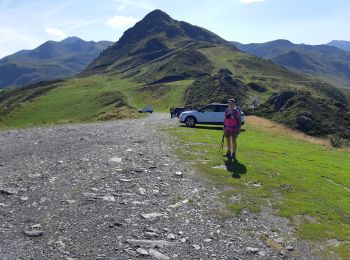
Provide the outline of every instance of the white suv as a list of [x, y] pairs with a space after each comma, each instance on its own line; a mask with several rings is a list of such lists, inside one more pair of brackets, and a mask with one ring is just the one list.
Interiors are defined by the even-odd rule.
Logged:
[[[198, 110], [194, 110], [182, 112], [179, 117], [179, 122], [184, 123], [189, 127], [193, 127], [197, 124], [223, 124], [224, 120], [224, 114], [225, 110], [228, 106], [227, 104], [213, 103], [210, 104]], [[245, 121], [243, 112], [240, 108], [236, 106], [236, 109], [238, 109], [241, 115], [241, 124], [243, 125]]]

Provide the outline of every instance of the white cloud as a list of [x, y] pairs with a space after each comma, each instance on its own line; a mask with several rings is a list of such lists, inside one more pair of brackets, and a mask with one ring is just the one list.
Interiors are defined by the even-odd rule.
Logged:
[[117, 9], [120, 11], [124, 10], [126, 7], [126, 6], [127, 5], [124, 4], [120, 5]]
[[69, 31], [73, 29], [76, 29], [84, 27], [90, 25], [96, 24], [104, 21], [104, 19], [102, 18], [97, 18], [95, 19], [77, 20], [68, 21], [63, 27], [64, 27], [65, 31]]
[[54, 28], [50, 27], [52, 28], [46, 28], [46, 32], [53, 36], [54, 37], [60, 40], [66, 38], [67, 36], [67, 34], [63, 31], [57, 28]]
[[43, 42], [43, 39], [37, 37], [31, 34], [26, 31], [20, 31], [10, 27], [4, 26], [0, 28], [0, 35], [3, 37], [0, 37], [0, 59], [5, 56], [13, 53], [23, 49], [32, 49], [36, 47]]
[[107, 25], [113, 28], [122, 29], [126, 29], [135, 25], [135, 23], [139, 21], [139, 19], [133, 17], [125, 16], [114, 16], [106, 22], [106, 26]]
[[259, 2], [263, 2], [266, 0], [240, 0], [241, 2], [245, 4], [249, 4]]
[[154, 4], [148, 1], [144, 0], [113, 0], [116, 2], [120, 4], [125, 6], [125, 7], [129, 6], [143, 9], [148, 10], [152, 10], [157, 9]]

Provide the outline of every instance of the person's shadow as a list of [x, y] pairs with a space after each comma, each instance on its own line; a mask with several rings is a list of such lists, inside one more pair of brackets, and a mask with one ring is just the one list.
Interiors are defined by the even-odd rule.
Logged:
[[232, 178], [241, 178], [241, 174], [245, 174], [247, 171], [246, 167], [245, 165], [240, 163], [236, 160], [230, 159], [225, 159], [224, 162], [226, 166], [227, 171], [231, 172], [232, 174]]

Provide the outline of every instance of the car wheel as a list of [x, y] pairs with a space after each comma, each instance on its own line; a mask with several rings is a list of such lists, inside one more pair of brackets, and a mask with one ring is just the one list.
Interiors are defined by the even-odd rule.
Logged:
[[196, 123], [196, 119], [192, 116], [188, 116], [190, 117], [187, 117], [185, 121], [186, 125], [186, 126], [190, 127], [194, 127]]

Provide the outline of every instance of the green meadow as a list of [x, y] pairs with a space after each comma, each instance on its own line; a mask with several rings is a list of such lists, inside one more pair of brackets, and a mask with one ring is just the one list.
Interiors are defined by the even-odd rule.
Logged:
[[[298, 237], [312, 241], [316, 244], [320, 243], [325, 249], [324, 255], [335, 253], [344, 258], [350, 257], [350, 154], [349, 150], [332, 149], [328, 144], [320, 142], [320, 144], [308, 141], [307, 137], [297, 138], [283, 128], [278, 131], [271, 131], [267, 128], [261, 128], [250, 116], [238, 139], [238, 161], [227, 161], [219, 152], [222, 133], [221, 127], [209, 126], [197, 126], [196, 128], [178, 127], [170, 130], [183, 142], [177, 153], [185, 160], [191, 161], [203, 176], [215, 181], [219, 185], [230, 187], [221, 194], [222, 200], [233, 215], [245, 210], [258, 213], [264, 205], [272, 205], [277, 215], [289, 218], [291, 224], [296, 227]], [[328, 247], [326, 243], [327, 239], [336, 239], [341, 242], [338, 246]], [[232, 196], [240, 198], [239, 202], [232, 202]]]
[[141, 116], [136, 110], [152, 104], [156, 112], [164, 112], [169, 111], [169, 107], [183, 105], [183, 96], [187, 86], [191, 84], [192, 80], [177, 81], [150, 87], [144, 86], [140, 83], [119, 77], [105, 76], [96, 76], [70, 79], [58, 84], [58, 86], [43, 92], [39, 87], [35, 89], [33, 95], [33, 89], [23, 89], [19, 91], [18, 97], [14, 94], [15, 98], [11, 101], [11, 105], [12, 110], [9, 112], [2, 112], [0, 106], [0, 128], [16, 128], [55, 124], [75, 123], [124, 118], [133, 118]]

